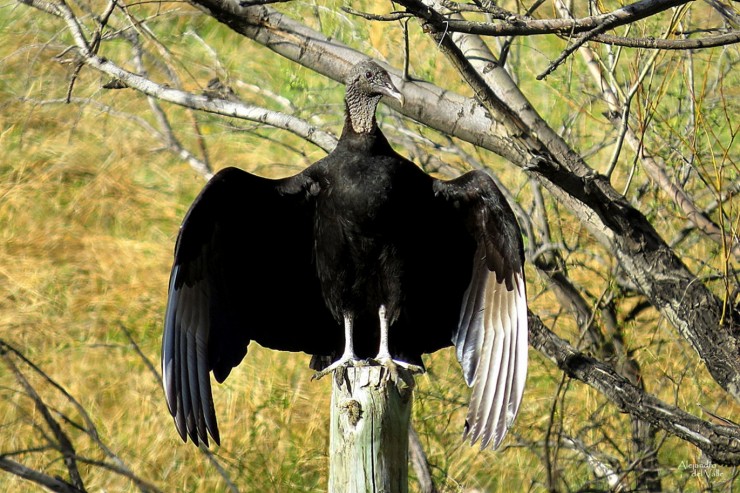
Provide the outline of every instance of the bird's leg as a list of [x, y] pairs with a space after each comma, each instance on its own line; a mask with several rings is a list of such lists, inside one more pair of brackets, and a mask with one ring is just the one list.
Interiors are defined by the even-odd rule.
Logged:
[[374, 360], [388, 368], [391, 374], [391, 378], [397, 379], [398, 372], [396, 367], [400, 366], [406, 369], [412, 373], [424, 373], [424, 369], [420, 366], [393, 359], [389, 350], [389, 323], [387, 315], [387, 310], [385, 305], [381, 305], [378, 312], [380, 323], [380, 340], [379, 351]]
[[378, 312], [380, 323], [380, 338], [379, 351], [375, 359], [380, 362], [392, 360], [389, 349], [389, 325], [387, 315], [387, 311], [385, 305], [381, 305]]
[[341, 366], [353, 364], [355, 362], [359, 360], [354, 351], [353, 340], [353, 316], [349, 313], [344, 313], [344, 325], [345, 347], [343, 354], [339, 359], [327, 367], [313, 375], [312, 379], [319, 379], [335, 370]]

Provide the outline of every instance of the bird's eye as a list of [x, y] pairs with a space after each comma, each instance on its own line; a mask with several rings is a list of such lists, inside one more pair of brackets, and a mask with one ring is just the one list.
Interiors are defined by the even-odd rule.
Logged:
[[367, 79], [371, 79], [373, 74], [372, 73], [371, 71], [366, 71], [365, 76]]

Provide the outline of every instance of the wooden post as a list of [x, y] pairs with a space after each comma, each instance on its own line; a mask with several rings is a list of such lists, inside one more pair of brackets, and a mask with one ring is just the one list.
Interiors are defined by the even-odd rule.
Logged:
[[412, 374], [403, 368], [398, 368], [398, 379], [389, 378], [388, 369], [382, 366], [342, 367], [334, 373], [331, 404], [330, 433], [329, 493], [408, 493], [408, 435], [414, 383]]

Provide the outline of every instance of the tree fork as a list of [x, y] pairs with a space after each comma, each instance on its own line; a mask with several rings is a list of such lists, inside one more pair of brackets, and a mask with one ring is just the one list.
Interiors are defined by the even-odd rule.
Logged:
[[413, 375], [407, 370], [399, 367], [397, 378], [393, 378], [385, 366], [361, 366], [357, 367], [340, 367], [334, 374], [332, 389], [330, 427], [329, 493], [408, 493], [408, 438], [414, 383]]

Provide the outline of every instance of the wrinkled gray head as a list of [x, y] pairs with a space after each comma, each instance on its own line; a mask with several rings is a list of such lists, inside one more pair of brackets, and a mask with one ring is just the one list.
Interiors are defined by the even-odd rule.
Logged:
[[383, 95], [397, 100], [403, 104], [403, 96], [392, 82], [388, 73], [376, 63], [370, 60], [366, 60], [355, 65], [350, 71], [346, 79], [347, 88], [353, 87], [362, 94], [369, 97]]
[[355, 132], [360, 133], [372, 133], [375, 128], [375, 110], [382, 95], [398, 100], [403, 106], [404, 100], [403, 96], [391, 81], [390, 77], [386, 71], [376, 63], [370, 60], [366, 60], [357, 64], [351, 69], [346, 78], [347, 90], [346, 94], [347, 114], [348, 120]]

